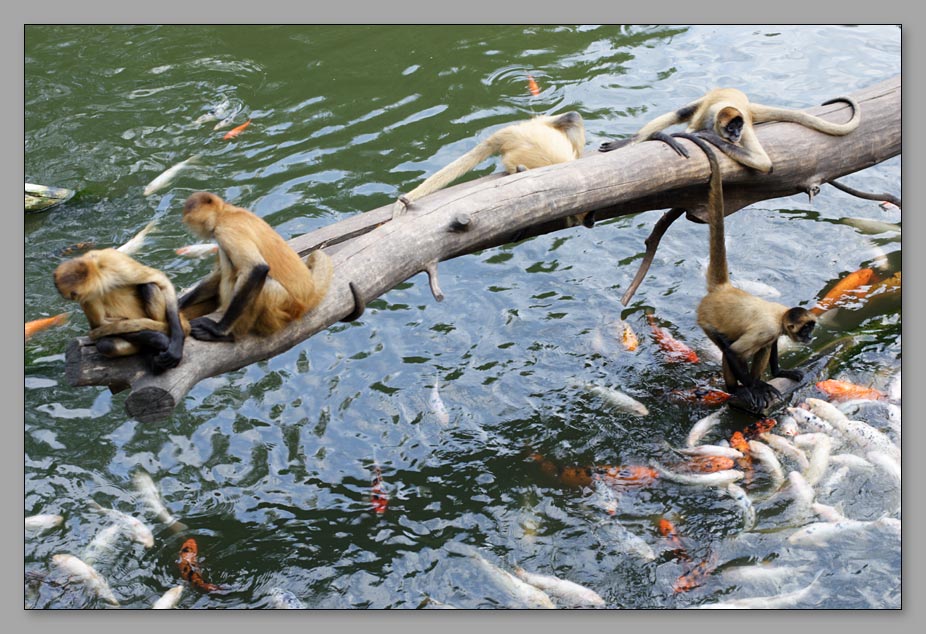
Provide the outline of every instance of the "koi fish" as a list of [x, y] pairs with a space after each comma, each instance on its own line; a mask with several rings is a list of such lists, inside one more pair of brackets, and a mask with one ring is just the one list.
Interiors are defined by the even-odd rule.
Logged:
[[888, 395], [892, 401], [902, 401], [902, 380], [901, 376], [902, 370], [898, 369], [897, 373], [891, 380], [888, 385]]
[[73, 555], [67, 554], [57, 554], [52, 557], [53, 563], [61, 569], [71, 580], [75, 580], [84, 584], [103, 600], [112, 605], [119, 606], [118, 602], [105, 578], [91, 566]]
[[200, 154], [194, 154], [193, 156], [170, 167], [160, 174], [144, 187], [143, 196], [148, 196], [162, 189], [171, 183], [183, 169], [200, 158]]
[[173, 609], [178, 604], [184, 588], [181, 584], [170, 589], [152, 605], [152, 609]]
[[872, 296], [884, 293], [890, 293], [900, 290], [902, 285], [902, 271], [897, 271], [890, 277], [883, 280], [872, 286], [868, 294], [870, 296]]
[[697, 564], [678, 577], [673, 586], [673, 591], [676, 593], [686, 592], [703, 584], [708, 576], [712, 574], [716, 567], [716, 563], [713, 557], [708, 557]]
[[205, 243], [203, 244], [196, 244], [184, 246], [176, 249], [175, 252], [179, 255], [183, 255], [189, 257], [201, 257], [218, 252], [218, 245], [214, 243]]
[[723, 391], [710, 388], [693, 388], [685, 390], [672, 390], [669, 394], [670, 399], [677, 402], [694, 403], [704, 405], [720, 405], [727, 401], [732, 395]]
[[58, 526], [62, 523], [64, 518], [60, 515], [54, 514], [39, 514], [30, 516], [24, 518], [24, 531], [40, 533]]
[[435, 415], [439, 423], [443, 426], [449, 425], [450, 419], [450, 415], [440, 395], [439, 386], [439, 376], [435, 376], [435, 381], [429, 396], [429, 405], [431, 410]]
[[724, 487], [733, 482], [743, 479], [744, 475], [743, 471], [732, 469], [703, 474], [684, 474], [671, 471], [660, 465], [654, 463], [653, 467], [661, 478], [680, 484], [700, 486], [720, 486]]
[[733, 459], [738, 459], [743, 457], [743, 453], [740, 451], [731, 447], [726, 447], [718, 445], [702, 445], [690, 448], [676, 449], [677, 452], [690, 456], [715, 456]]
[[675, 338], [668, 332], [657, 325], [655, 319], [652, 315], [647, 315], [648, 320], [655, 337], [659, 345], [667, 354], [667, 361], [674, 362], [687, 361], [693, 363], [697, 363], [699, 359], [696, 352], [680, 341]]
[[476, 551], [470, 551], [470, 555], [486, 573], [518, 600], [523, 605], [530, 608], [538, 608], [555, 609], [555, 605], [547, 594], [540, 589], [523, 581], [510, 573], [490, 563]]
[[832, 425], [818, 416], [808, 410], [797, 407], [789, 407], [785, 409], [797, 422], [801, 428], [815, 432], [831, 435], [835, 435], [838, 433]]
[[50, 317], [33, 320], [25, 323], [24, 328], [24, 334], [26, 341], [35, 334], [52, 327], [63, 324], [67, 321], [70, 314], [69, 312], [65, 312]]
[[622, 486], [646, 486], [650, 484], [658, 478], [660, 474], [657, 470], [651, 467], [642, 465], [630, 465], [628, 466], [599, 466], [594, 468], [594, 473], [608, 484]]
[[739, 506], [743, 513], [743, 531], [749, 531], [755, 526], [757, 518], [755, 507], [743, 488], [734, 483], [729, 483], [726, 488], [727, 492]]
[[227, 132], [222, 138], [226, 140], [236, 137], [250, 125], [252, 119], [248, 119], [245, 123], [238, 126]]
[[815, 383], [816, 387], [825, 393], [830, 399], [837, 400], [860, 399], [878, 400], [886, 398], [885, 394], [876, 389], [862, 386], [846, 381], [831, 379]]
[[[898, 224], [875, 220], [859, 218], [852, 218], [848, 217], [840, 220], [842, 224], [848, 225], [858, 229], [861, 233], [868, 234], [879, 234], [889, 232], [901, 233], [901, 226]], [[886, 204], [890, 205], [890, 203], [882, 203], [882, 205]]]
[[373, 466], [373, 477], [371, 483], [371, 500], [374, 511], [378, 514], [384, 514], [387, 508], [389, 499], [383, 488], [381, 468], [377, 465]]
[[805, 588], [792, 592], [775, 596], [743, 598], [719, 603], [699, 605], [700, 609], [776, 609], [791, 608], [807, 598], [823, 571], [821, 570]]
[[826, 521], [813, 523], [805, 526], [791, 534], [788, 538], [788, 542], [794, 545], [805, 546], [823, 546], [833, 539], [840, 539], [850, 534], [869, 530], [873, 528], [883, 527], [893, 531], [897, 529], [898, 520], [886, 516], [875, 520], [870, 521], [854, 520], [846, 518], [835, 522]]
[[221, 589], [217, 585], [206, 583], [201, 576], [200, 569], [197, 558], [198, 554], [198, 548], [195, 539], [189, 538], [184, 543], [180, 551], [180, 557], [178, 563], [180, 571], [181, 577], [199, 590], [207, 592], [215, 591]]
[[307, 606], [290, 591], [277, 587], [273, 587], [270, 591], [270, 607], [274, 609], [306, 609]]
[[567, 466], [561, 469], [558, 476], [561, 483], [566, 486], [576, 488], [583, 488], [591, 486], [594, 479], [594, 475], [591, 469], [585, 467]]
[[685, 465], [691, 472], [706, 473], [711, 473], [731, 469], [735, 466], [734, 459], [726, 456], [694, 456]]
[[635, 351], [639, 344], [639, 339], [629, 323], [625, 321], [621, 321], [621, 333], [620, 340], [623, 346], [629, 351]]
[[792, 437], [800, 433], [800, 431], [797, 422], [794, 417], [790, 415], [786, 415], [779, 420], [778, 429], [779, 433], [784, 436]]
[[80, 251], [84, 251], [92, 249], [95, 247], [95, 243], [91, 241], [83, 241], [61, 248], [58, 253], [62, 256], [69, 256], [75, 254]]
[[594, 385], [585, 385], [587, 391], [600, 398], [611, 407], [617, 410], [641, 416], [646, 416], [649, 412], [645, 405], [621, 391], [614, 388]]
[[710, 430], [720, 422], [722, 410], [718, 410], [696, 422], [690, 431], [687, 440], [687, 446], [690, 448], [694, 447]]
[[678, 558], [682, 560], [691, 560], [684, 545], [681, 540], [673, 523], [668, 519], [661, 517], [658, 522], [658, 529], [661, 535], [666, 538], [673, 550], [677, 552]]
[[805, 447], [813, 448], [809, 458], [809, 465], [803, 473], [803, 477], [810, 486], [816, 485], [827, 469], [832, 446], [832, 441], [830, 436], [818, 432], [813, 433], [802, 434], [795, 437], [795, 445], [802, 448]]
[[177, 533], [187, 529], [187, 526], [183, 524], [173, 517], [164, 505], [162, 501], [156, 485], [149, 474], [143, 471], [137, 471], [133, 476], [133, 484], [150, 511], [155, 516], [170, 528], [173, 532]]
[[775, 419], [771, 418], [767, 418], [758, 421], [747, 426], [742, 433], [745, 439], [749, 440], [759, 437], [761, 434], [769, 432], [774, 428], [777, 423]]
[[111, 550], [117, 538], [123, 530], [123, 526], [117, 523], [114, 523], [100, 530], [87, 545], [81, 555], [82, 560], [88, 564], [93, 565], [104, 554]]
[[752, 482], [753, 470], [751, 454], [751, 449], [742, 432], [734, 432], [729, 441], [731, 447], [743, 453], [743, 457], [739, 459], [738, 463], [743, 471], [746, 485]]
[[884, 210], [888, 210], [893, 208], [897, 208], [897, 205], [889, 201], [883, 201], [879, 203], [879, 207], [883, 209]]
[[89, 503], [91, 508], [98, 512], [110, 515], [123, 525], [129, 532], [133, 540], [141, 544], [146, 548], [151, 548], [154, 544], [154, 538], [153, 533], [149, 527], [141, 521], [132, 516], [117, 510], [103, 507], [91, 499]]
[[760, 438], [773, 449], [779, 453], [789, 458], [797, 464], [800, 469], [805, 470], [809, 467], [809, 462], [804, 451], [800, 449], [784, 437], [767, 432], [760, 435]]
[[848, 419], [840, 410], [831, 404], [819, 399], [809, 398], [806, 400], [813, 413], [822, 418], [826, 418], [829, 423], [841, 432], [844, 438], [853, 444], [863, 449], [881, 451], [890, 455], [900, 462], [901, 458], [901, 450], [891, 442], [888, 436], [879, 430], [861, 421]]
[[534, 96], [540, 95], [540, 91], [539, 87], [534, 79], [529, 73], [527, 76], [528, 80], [528, 84], [529, 92]]
[[776, 487], [782, 483], [785, 477], [783, 473], [781, 465], [772, 449], [766, 444], [756, 440], [749, 440], [748, 445], [751, 457], [756, 458], [764, 466], [766, 471], [770, 474]]
[[821, 300], [818, 301], [817, 305], [811, 308], [811, 312], [818, 315], [852, 297], [862, 297], [866, 293], [860, 288], [869, 284], [874, 274], [874, 270], [870, 268], [863, 268], [849, 274], [832, 287]]
[[566, 603], [571, 607], [582, 606], [605, 607], [605, 600], [594, 591], [582, 585], [553, 576], [527, 572], [519, 566], [514, 566], [513, 571], [516, 576], [529, 584]]
[[131, 255], [138, 251], [144, 243], [147, 235], [152, 231], [158, 220], [156, 218], [150, 222], [132, 238], [124, 244], [118, 247], [117, 250], [123, 253]]

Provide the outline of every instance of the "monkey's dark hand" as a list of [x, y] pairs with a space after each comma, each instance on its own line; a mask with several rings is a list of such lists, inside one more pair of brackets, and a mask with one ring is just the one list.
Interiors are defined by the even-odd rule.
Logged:
[[218, 323], [207, 317], [200, 317], [190, 321], [190, 335], [199, 340], [206, 341], [213, 341], [234, 342], [234, 335], [230, 333], [223, 333], [218, 327]]
[[804, 374], [802, 371], [794, 369], [790, 370], [783, 369], [779, 369], [775, 376], [788, 379], [793, 381], [798, 382], [802, 381]]
[[627, 139], [607, 141], [602, 143], [599, 147], [599, 152], [607, 152], [611, 151], [616, 150], [627, 145], [631, 143], [632, 137]]
[[181, 339], [180, 345], [171, 345], [164, 351], [152, 357], [151, 361], [154, 374], [159, 374], [169, 369], [176, 367], [180, 362], [182, 358], [183, 343]]

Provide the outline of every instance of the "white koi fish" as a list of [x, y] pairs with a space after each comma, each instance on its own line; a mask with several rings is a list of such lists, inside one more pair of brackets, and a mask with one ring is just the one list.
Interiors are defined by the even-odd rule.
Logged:
[[473, 551], [469, 554], [487, 574], [503, 587], [525, 607], [536, 608], [555, 609], [555, 606], [549, 596], [541, 590], [525, 582], [508, 572], [490, 563], [477, 552]]
[[435, 381], [429, 396], [429, 406], [431, 410], [435, 415], [439, 423], [444, 426], [448, 425], [450, 421], [450, 415], [440, 395], [439, 388], [439, 376], [435, 376]]
[[91, 541], [86, 546], [81, 555], [81, 559], [89, 565], [95, 564], [101, 556], [112, 550], [115, 543], [125, 527], [119, 523], [115, 523], [109, 525], [104, 528], [99, 530]]
[[743, 458], [743, 453], [740, 451], [731, 447], [726, 447], [718, 445], [700, 445], [698, 446], [678, 449], [674, 450], [685, 455], [698, 457], [702, 456], [725, 457], [733, 459], [738, 459]]
[[741, 566], [725, 569], [722, 573], [723, 579], [736, 583], [744, 583], [771, 582], [777, 584], [792, 580], [807, 570], [803, 567], [785, 566], [761, 563], [749, 566]]
[[204, 243], [200, 244], [187, 245], [176, 249], [175, 251], [178, 255], [182, 255], [188, 257], [203, 257], [212, 254], [217, 253], [218, 249], [218, 245], [215, 243]]
[[179, 532], [186, 530], [186, 526], [173, 517], [165, 506], [162, 501], [156, 485], [149, 474], [143, 471], [137, 471], [133, 476], [133, 480], [134, 486], [151, 513], [175, 532]]
[[111, 605], [118, 606], [118, 601], [104, 578], [94, 568], [73, 555], [67, 554], [57, 554], [52, 557], [53, 563], [57, 566], [73, 581], [78, 581], [90, 589], [99, 597]]
[[724, 487], [743, 478], [745, 474], [741, 471], [733, 469], [724, 470], [703, 474], [684, 474], [670, 471], [657, 463], [650, 465], [658, 472], [661, 477], [667, 480], [681, 484], [701, 486], [720, 486]]
[[844, 438], [852, 444], [864, 450], [871, 451], [880, 451], [892, 456], [899, 462], [901, 458], [901, 451], [890, 439], [887, 435], [863, 421], [851, 420], [837, 408], [828, 402], [808, 397], [807, 402], [816, 415], [826, 420], [841, 433]]
[[795, 507], [800, 511], [811, 508], [813, 502], [815, 497], [815, 491], [808, 481], [804, 478], [802, 474], [796, 471], [790, 471], [788, 475], [789, 486], [788, 490], [794, 501]]
[[839, 432], [829, 423], [813, 413], [802, 408], [788, 407], [787, 411], [798, 423], [802, 430], [823, 433], [833, 437]]
[[155, 219], [150, 222], [140, 231], [128, 241], [124, 244], [118, 247], [117, 250], [128, 255], [132, 255], [138, 251], [144, 243], [147, 235], [153, 230], [159, 219]]
[[809, 597], [813, 588], [823, 571], [820, 571], [805, 588], [792, 592], [775, 596], [759, 597], [737, 599], [726, 602], [702, 605], [698, 608], [707, 609], [775, 609], [792, 608]]
[[828, 522], [838, 522], [847, 519], [839, 510], [832, 506], [814, 502], [812, 506], [813, 511], [824, 520]]
[[697, 421], [691, 429], [687, 438], [687, 447], [693, 447], [715, 426], [720, 422], [722, 410], [718, 410]]
[[743, 488], [733, 483], [729, 483], [725, 489], [730, 496], [734, 499], [742, 511], [743, 515], [743, 530], [748, 532], [755, 527], [757, 518], [756, 511], [752, 502]]
[[799, 447], [808, 447], [812, 449], [809, 460], [809, 466], [803, 472], [804, 479], [812, 486], [816, 484], [824, 474], [829, 464], [829, 459], [831, 451], [832, 443], [830, 436], [819, 432], [802, 434], [795, 437], [795, 445]]
[[850, 534], [862, 532], [875, 528], [882, 527], [899, 534], [899, 520], [887, 517], [883, 517], [877, 520], [870, 521], [854, 520], [845, 518], [835, 522], [826, 521], [809, 524], [799, 529], [788, 537], [788, 542], [794, 545], [814, 547], [823, 546], [835, 539], [841, 539]]
[[801, 470], [806, 470], [809, 466], [809, 462], [805, 452], [784, 437], [770, 432], [763, 432], [758, 436], [764, 441], [774, 450], [793, 461]]
[[900, 487], [902, 474], [901, 465], [891, 456], [883, 452], [875, 451], [871, 451], [866, 454], [867, 459], [872, 463], [878, 467], [892, 478], [898, 488]]
[[825, 480], [819, 485], [819, 489], [824, 496], [827, 496], [833, 493], [847, 476], [850, 470], [848, 466], [842, 466], [836, 470]]
[[183, 169], [200, 158], [200, 154], [194, 154], [193, 156], [172, 166], [163, 172], [144, 187], [143, 196], [148, 196], [158, 191], [171, 183]]
[[830, 455], [830, 463], [834, 465], [858, 469], [871, 469], [874, 465], [866, 459], [854, 454], [846, 453]]
[[62, 523], [64, 518], [60, 515], [54, 514], [39, 514], [31, 516], [24, 517], [24, 530], [32, 532], [40, 533], [58, 526]]
[[179, 602], [184, 588], [184, 585], [179, 585], [170, 589], [152, 605], [152, 609], [174, 609]]
[[791, 437], [797, 435], [800, 431], [797, 422], [793, 416], [787, 415], [779, 418], [778, 425], [778, 433], [784, 436]]
[[772, 478], [773, 482], [776, 486], [780, 485], [784, 480], [784, 476], [781, 465], [771, 448], [764, 443], [754, 440], [748, 440], [751, 455], [761, 462]]
[[273, 587], [270, 591], [270, 607], [273, 609], [306, 609], [307, 606], [290, 591], [277, 587]]
[[608, 387], [593, 385], [585, 385], [588, 392], [600, 398], [609, 406], [617, 410], [641, 416], [646, 416], [649, 412], [645, 405], [633, 398], [617, 389]]
[[897, 373], [889, 382], [887, 389], [888, 398], [893, 401], [901, 401], [902, 390], [901, 387], [901, 370], [898, 369]]
[[515, 566], [513, 570], [515, 575], [524, 581], [558, 599], [572, 607], [586, 606], [599, 607], [605, 607], [605, 602], [603, 598], [591, 589], [576, 583], [553, 576], [530, 573], [519, 566]]
[[154, 538], [153, 533], [149, 527], [141, 521], [132, 516], [117, 510], [103, 507], [91, 499], [89, 504], [92, 509], [115, 518], [119, 522], [123, 523], [128, 531], [133, 540], [141, 544], [146, 548], [151, 548], [154, 544]]

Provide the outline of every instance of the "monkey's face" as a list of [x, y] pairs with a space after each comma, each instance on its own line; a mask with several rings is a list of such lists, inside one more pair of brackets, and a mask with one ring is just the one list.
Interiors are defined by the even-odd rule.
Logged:
[[812, 337], [812, 333], [816, 323], [812, 313], [802, 308], [796, 307], [789, 310], [785, 316], [785, 331], [792, 340], [802, 343], [809, 343]]
[[217, 195], [207, 192], [196, 192], [189, 197], [184, 204], [182, 211], [182, 220], [193, 233], [204, 238], [211, 238], [215, 225], [215, 215], [222, 208], [224, 201]]
[[716, 122], [717, 132], [721, 137], [732, 143], [737, 143], [741, 140], [744, 124], [744, 120], [740, 111], [732, 107], [725, 107], [718, 113]]
[[56, 269], [54, 273], [54, 283], [59, 292], [64, 298], [77, 301], [81, 300], [81, 288], [85, 284], [89, 272], [89, 268], [86, 262], [82, 259], [75, 259], [61, 263]]

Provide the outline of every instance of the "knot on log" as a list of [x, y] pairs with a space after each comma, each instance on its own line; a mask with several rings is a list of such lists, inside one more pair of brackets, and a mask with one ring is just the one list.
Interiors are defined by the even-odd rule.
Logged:
[[165, 389], [153, 386], [147, 386], [131, 392], [127, 398], [125, 408], [128, 415], [143, 423], [160, 421], [169, 418], [176, 404], [174, 397]]
[[449, 230], [452, 232], [463, 232], [468, 231], [471, 227], [471, 219], [469, 215], [465, 213], [458, 213], [453, 218], [449, 226]]

